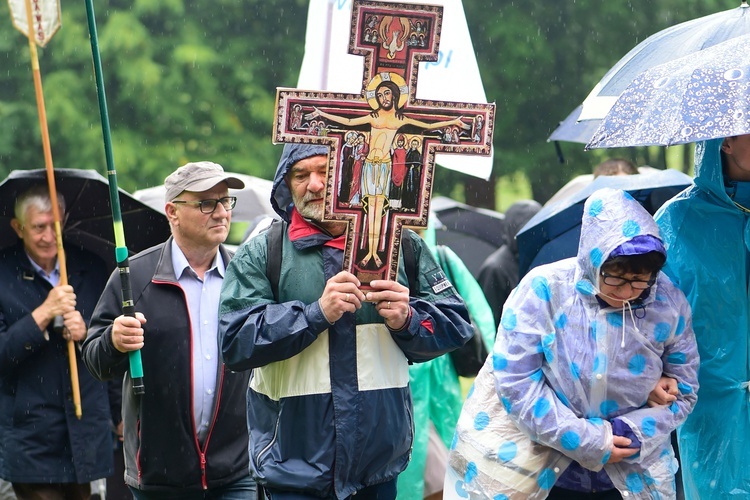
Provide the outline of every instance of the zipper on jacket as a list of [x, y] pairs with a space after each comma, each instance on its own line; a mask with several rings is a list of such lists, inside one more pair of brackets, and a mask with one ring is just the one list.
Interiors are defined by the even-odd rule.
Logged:
[[280, 417], [281, 411], [280, 409], [277, 415], [276, 422], [274, 430], [274, 434], [271, 441], [256, 455], [256, 466], [260, 467], [260, 460], [263, 455], [274, 445], [277, 439], [280, 422]]
[[208, 488], [206, 473], [206, 461], [205, 454], [201, 450], [200, 455], [201, 477], [202, 482], [202, 486], [204, 490], [207, 490]]

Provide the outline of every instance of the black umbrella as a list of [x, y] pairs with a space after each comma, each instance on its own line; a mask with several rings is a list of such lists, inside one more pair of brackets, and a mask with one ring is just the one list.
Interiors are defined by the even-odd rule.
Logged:
[[[94, 170], [68, 169], [55, 168], [56, 189], [65, 197], [67, 220], [62, 231], [65, 245], [75, 245], [96, 253], [105, 261], [110, 270], [116, 267], [114, 235], [108, 183], [106, 179]], [[133, 254], [165, 241], [170, 233], [169, 225], [164, 215], [137, 200], [123, 190], [119, 190], [121, 209], [124, 229], [129, 252]], [[36, 170], [13, 170], [0, 185], [0, 249], [15, 245], [18, 239], [9, 222], [14, 216], [14, 204], [18, 195], [34, 185], [47, 183], [45, 168]]]
[[653, 215], [663, 203], [673, 196], [692, 184], [692, 178], [676, 170], [660, 170], [648, 173], [622, 176], [601, 176], [593, 180], [589, 185], [578, 192], [554, 204], [546, 206], [529, 221], [516, 235], [519, 251], [520, 277], [524, 275], [533, 267], [566, 258], [575, 256], [578, 250], [584, 203], [593, 192], [604, 187], [626, 190]]
[[504, 214], [492, 210], [475, 207], [461, 203], [446, 197], [434, 197], [431, 201], [431, 211], [435, 214], [439, 224], [435, 224], [436, 243], [450, 247], [463, 261], [474, 277], [478, 276], [478, 271], [487, 256], [504, 244], [503, 236]]

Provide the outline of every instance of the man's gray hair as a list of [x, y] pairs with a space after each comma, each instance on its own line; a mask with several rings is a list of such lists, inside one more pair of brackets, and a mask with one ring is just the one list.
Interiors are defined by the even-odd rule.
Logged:
[[[19, 195], [16, 199], [14, 210], [15, 218], [24, 223], [27, 212], [31, 206], [42, 212], [48, 212], [52, 210], [52, 204], [47, 185], [40, 184], [28, 189]], [[57, 192], [57, 199], [61, 217], [65, 214], [65, 200], [61, 193]]]

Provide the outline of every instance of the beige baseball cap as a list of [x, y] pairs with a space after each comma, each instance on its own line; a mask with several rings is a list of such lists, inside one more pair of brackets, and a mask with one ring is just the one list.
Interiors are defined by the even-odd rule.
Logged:
[[244, 182], [239, 178], [226, 174], [222, 166], [216, 163], [205, 161], [199, 162], [190, 162], [180, 167], [167, 177], [163, 183], [166, 189], [165, 196], [165, 202], [167, 203], [172, 201], [184, 191], [199, 192], [203, 192], [212, 188], [221, 182], [226, 182], [229, 188], [240, 189], [245, 187]]

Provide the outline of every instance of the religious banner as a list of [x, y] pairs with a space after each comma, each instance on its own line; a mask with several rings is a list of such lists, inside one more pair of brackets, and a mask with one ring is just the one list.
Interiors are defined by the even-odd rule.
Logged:
[[[12, 19], [13, 25], [28, 38], [32, 38], [38, 46], [44, 47], [61, 26], [60, 2], [57, 0], [8, 0]], [[27, 4], [30, 5], [32, 15], [33, 29], [33, 37], [29, 37], [29, 24], [27, 18]]]
[[375, 279], [396, 279], [402, 227], [426, 227], [432, 186], [436, 153], [490, 155], [495, 106], [491, 104], [425, 100], [416, 97], [419, 62], [437, 61], [443, 12], [441, 6], [354, 0], [352, 6], [349, 53], [364, 57], [361, 94], [353, 94], [291, 89], [278, 89], [274, 127], [273, 142], [317, 143], [330, 146], [325, 202], [325, 219], [348, 222], [344, 268], [357, 276], [365, 288]]

